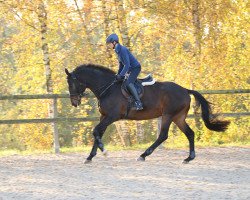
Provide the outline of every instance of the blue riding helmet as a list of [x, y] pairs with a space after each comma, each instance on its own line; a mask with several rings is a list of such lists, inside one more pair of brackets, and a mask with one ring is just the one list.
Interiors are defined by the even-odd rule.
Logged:
[[114, 34], [109, 35], [106, 40], [107, 45], [109, 43], [113, 43], [114, 41], [119, 42], [119, 38], [118, 38], [117, 34], [114, 33]]

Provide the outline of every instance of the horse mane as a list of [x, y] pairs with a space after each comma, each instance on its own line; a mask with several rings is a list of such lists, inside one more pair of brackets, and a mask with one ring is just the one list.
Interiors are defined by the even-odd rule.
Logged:
[[96, 70], [100, 72], [104, 72], [103, 73], [115, 75], [115, 72], [112, 70], [106, 67], [100, 65], [94, 64], [83, 64], [75, 68], [74, 72], [76, 73], [79, 72], [86, 70], [86, 69], [92, 71]]

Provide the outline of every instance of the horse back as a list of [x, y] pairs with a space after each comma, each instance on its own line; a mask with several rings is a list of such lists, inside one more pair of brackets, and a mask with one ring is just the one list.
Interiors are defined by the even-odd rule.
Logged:
[[142, 100], [145, 110], [143, 111], [148, 112], [155, 112], [155, 116], [158, 117], [158, 116], [162, 116], [162, 114], [170, 114], [175, 113], [179, 110], [183, 109], [185, 107], [189, 107], [191, 99], [189, 94], [188, 93], [187, 89], [186, 89], [175, 83], [171, 82], [157, 82], [153, 85], [144, 87], [144, 94], [142, 98]]
[[157, 82], [153, 85], [144, 87], [145, 91], [145, 96], [144, 94], [143, 99], [147, 100], [146, 99], [154, 97], [155, 99], [163, 101], [167, 99], [174, 101], [178, 99], [182, 99], [185, 100], [190, 99], [190, 97], [186, 88], [184, 88], [181, 86], [173, 82]]
[[181, 109], [185, 106], [189, 106], [190, 102], [190, 97], [187, 90], [179, 85], [172, 82], [157, 82], [153, 85], [147, 86], [144, 87], [144, 94], [141, 99], [143, 104], [144, 109], [140, 111], [135, 111], [131, 110], [127, 112], [128, 105], [128, 101], [122, 94], [120, 85], [115, 85], [107, 96], [107, 97], [100, 101], [100, 111], [103, 115], [107, 115], [112, 113], [116, 113], [121, 118], [136, 120], [140, 120], [156, 118], [165, 114], [171, 114], [176, 112]]

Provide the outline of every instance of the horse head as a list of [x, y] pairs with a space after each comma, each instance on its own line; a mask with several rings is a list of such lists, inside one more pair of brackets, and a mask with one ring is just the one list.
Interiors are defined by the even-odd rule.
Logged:
[[86, 84], [79, 81], [79, 80], [74, 72], [69, 73], [68, 69], [65, 69], [65, 73], [67, 74], [67, 79], [68, 85], [70, 96], [71, 104], [75, 107], [79, 106], [81, 103], [81, 98], [84, 94], [83, 93], [85, 92], [86, 88]]

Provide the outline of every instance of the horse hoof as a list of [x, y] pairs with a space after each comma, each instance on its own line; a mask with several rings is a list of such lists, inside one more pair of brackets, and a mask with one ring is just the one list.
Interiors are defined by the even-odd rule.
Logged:
[[184, 164], [188, 164], [190, 161], [194, 159], [195, 158], [193, 158], [189, 156], [189, 157], [185, 159], [182, 163]]
[[106, 158], [108, 155], [108, 151], [104, 149], [103, 154]]
[[85, 164], [89, 164], [93, 161], [92, 160], [88, 160], [86, 159], [84, 163]]
[[183, 163], [184, 164], [188, 164], [189, 162], [187, 159], [183, 160], [182, 164]]
[[139, 161], [145, 161], [145, 158], [141, 157], [140, 157], [136, 160]]

